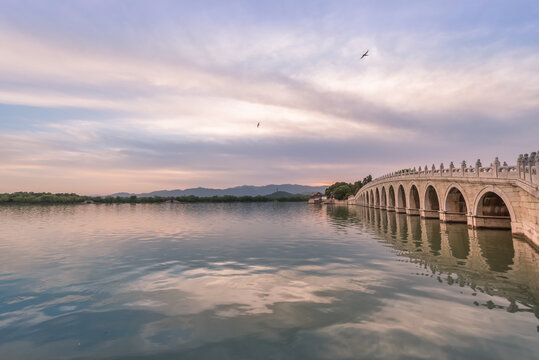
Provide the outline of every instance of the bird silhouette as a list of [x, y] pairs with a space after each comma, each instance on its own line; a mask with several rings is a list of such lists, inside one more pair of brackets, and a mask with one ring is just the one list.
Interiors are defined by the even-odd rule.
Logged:
[[367, 50], [361, 57], [360, 59], [362, 59], [367, 56], [368, 56], [368, 51], [370, 50]]
[[258, 122], [257, 127], [258, 129], [260, 126], [260, 122]]

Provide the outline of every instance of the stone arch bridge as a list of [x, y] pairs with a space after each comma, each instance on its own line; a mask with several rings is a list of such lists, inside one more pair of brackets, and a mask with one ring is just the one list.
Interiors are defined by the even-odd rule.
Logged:
[[429, 218], [438, 218], [444, 222], [462, 222], [473, 228], [490, 228], [511, 229], [514, 234], [526, 238], [539, 249], [539, 153], [532, 153], [518, 156], [516, 165], [501, 164], [497, 157], [490, 166], [483, 166], [479, 159], [474, 166], [467, 166], [464, 160], [458, 168], [451, 163], [446, 169], [442, 163], [439, 168], [431, 167], [409, 169], [391, 173], [378, 178], [360, 189], [356, 195], [348, 199], [348, 203]]

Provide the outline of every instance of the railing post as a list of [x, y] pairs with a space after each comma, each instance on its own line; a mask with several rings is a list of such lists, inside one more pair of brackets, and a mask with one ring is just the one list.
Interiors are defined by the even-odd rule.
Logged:
[[444, 166], [442, 162], [440, 165], [440, 176], [444, 176], [443, 175]]
[[536, 179], [536, 183], [539, 183], [539, 149], [536, 154], [535, 161]]
[[424, 170], [425, 171], [425, 175], [428, 175], [428, 168], [426, 164]]
[[482, 165], [480, 159], [478, 159], [475, 166], [476, 172], [476, 176], [480, 177], [480, 169]]
[[530, 154], [529, 163], [530, 183], [533, 183], [533, 166], [535, 165], [536, 161], [536, 154], [537, 153], [533, 152]]
[[450, 170], [450, 176], [452, 177], [453, 175], [454, 165], [452, 161], [451, 161], [449, 166]]
[[519, 179], [523, 178], [522, 177], [521, 174], [522, 170], [523, 156], [521, 153], [517, 159], [517, 174]]
[[523, 159], [523, 169], [524, 181], [526, 181], [526, 171], [528, 168], [528, 155], [529, 154], [525, 153]]
[[500, 165], [500, 162], [497, 156], [494, 161], [493, 167], [494, 171], [494, 175], [497, 179], [498, 178], [498, 174]]
[[466, 167], [467, 165], [465, 160], [463, 160], [461, 164], [461, 176], [465, 176]]

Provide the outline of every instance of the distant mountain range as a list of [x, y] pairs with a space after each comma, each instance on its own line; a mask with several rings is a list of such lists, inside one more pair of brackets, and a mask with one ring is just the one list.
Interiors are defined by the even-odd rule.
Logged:
[[204, 197], [229, 195], [236, 196], [255, 196], [259, 195], [264, 196], [272, 194], [276, 192], [284, 192], [292, 194], [309, 194], [317, 192], [321, 192], [323, 193], [328, 186], [308, 186], [293, 184], [287, 184], [275, 185], [258, 186], [250, 186], [246, 185], [223, 189], [215, 189], [198, 187], [183, 190], [179, 189], [173, 190], [160, 190], [147, 193], [141, 193], [139, 194], [123, 192], [112, 194], [110, 196], [128, 197], [134, 195], [138, 197], [143, 197], [160, 196], [165, 197], [192, 196]]

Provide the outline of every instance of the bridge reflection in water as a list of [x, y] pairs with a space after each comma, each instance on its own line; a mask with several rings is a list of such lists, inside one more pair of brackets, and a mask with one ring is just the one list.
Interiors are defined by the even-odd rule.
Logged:
[[[510, 312], [526, 311], [534, 313], [539, 319], [539, 254], [526, 241], [513, 238], [510, 230], [470, 229], [466, 224], [452, 223], [442, 223], [436, 219], [429, 219], [364, 207], [335, 207], [327, 206], [328, 215], [333, 219], [335, 225], [344, 222], [355, 223], [360, 230], [371, 234], [398, 251], [398, 255], [416, 264], [425, 270], [429, 270], [427, 274], [449, 285], [467, 286], [478, 292], [482, 292], [492, 296], [500, 296], [506, 298], [510, 303], [506, 310]], [[493, 303], [478, 304], [477, 305], [493, 306]]]

